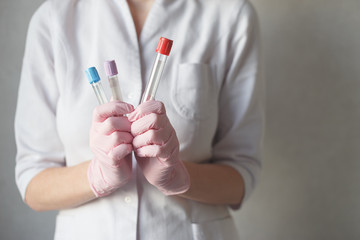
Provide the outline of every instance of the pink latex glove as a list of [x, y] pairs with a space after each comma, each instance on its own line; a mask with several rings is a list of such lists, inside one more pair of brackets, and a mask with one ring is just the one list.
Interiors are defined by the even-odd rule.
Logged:
[[148, 101], [139, 105], [128, 117], [131, 123], [131, 132], [134, 136], [133, 143], [134, 150], [137, 162], [147, 180], [153, 185], [166, 195], [171, 195], [180, 194], [188, 190], [190, 184], [190, 180], [188, 172], [179, 157], [179, 144], [176, 133], [167, 116], [164, 105], [158, 101]]
[[90, 164], [88, 171], [88, 178], [91, 188], [96, 196], [99, 197], [105, 196], [110, 194], [120, 187], [127, 183], [127, 182], [131, 176], [132, 168], [132, 161], [131, 157], [133, 136], [131, 134], [131, 124], [125, 115], [133, 111], [133, 106], [120, 101], [113, 101], [96, 107], [93, 113], [92, 125], [90, 131], [90, 146], [94, 156]]

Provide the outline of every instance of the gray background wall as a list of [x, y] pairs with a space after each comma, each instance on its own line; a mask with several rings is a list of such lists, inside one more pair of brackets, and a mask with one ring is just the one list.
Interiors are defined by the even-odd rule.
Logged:
[[[360, 127], [360, 13], [360, 0], [252, 0], [259, 13], [262, 29], [267, 87], [267, 131], [265, 141], [264, 164], [262, 178], [257, 189], [241, 211], [234, 213], [242, 239], [262, 240], [333, 239], [360, 239]], [[0, 78], [2, 86], [0, 88], [0, 135], [0, 239], [24, 239], [28, 240], [51, 239], [53, 234], [55, 212], [35, 213], [22, 203], [14, 182], [15, 148], [13, 133], [13, 122], [18, 84], [25, 38], [29, 19], [42, 0], [0, 0]]]

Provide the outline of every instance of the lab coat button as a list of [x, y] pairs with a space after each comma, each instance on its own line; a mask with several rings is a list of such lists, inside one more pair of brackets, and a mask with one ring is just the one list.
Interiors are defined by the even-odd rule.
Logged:
[[124, 198], [125, 203], [131, 203], [132, 199], [131, 201], [131, 197], [127, 196]]

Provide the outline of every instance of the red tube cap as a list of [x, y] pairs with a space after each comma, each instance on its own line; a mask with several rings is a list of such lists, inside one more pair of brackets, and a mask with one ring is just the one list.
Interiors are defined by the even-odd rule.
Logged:
[[156, 52], [160, 53], [161, 54], [169, 56], [173, 43], [173, 40], [168, 39], [163, 37], [161, 37], [158, 44], [157, 49], [156, 47]]

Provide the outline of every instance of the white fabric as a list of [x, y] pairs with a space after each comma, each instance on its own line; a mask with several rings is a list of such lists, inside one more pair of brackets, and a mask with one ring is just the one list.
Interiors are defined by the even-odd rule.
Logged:
[[[261, 166], [260, 155], [260, 145], [262, 133], [262, 83], [259, 78], [258, 34], [256, 14], [247, 0], [178, 0], [160, 0], [155, 2], [147, 18], [139, 42], [126, 0], [47, 0], [32, 17], [29, 29], [23, 65], [15, 123], [16, 140], [18, 149], [16, 171], [16, 180], [21, 194], [24, 199], [26, 189], [31, 179], [42, 170], [51, 167], [71, 166], [92, 159], [92, 154], [89, 145], [89, 133], [92, 111], [97, 104], [93, 91], [86, 78], [84, 70], [91, 66], [97, 66], [108, 98], [111, 92], [102, 66], [104, 61], [116, 59], [124, 101], [136, 106], [139, 102], [153, 63], [158, 39], [163, 36], [174, 40], [174, 45], [166, 66], [156, 97], [165, 104], [168, 116], [177, 133], [180, 144], [180, 159], [200, 163], [211, 162], [230, 165], [241, 173], [245, 182], [246, 200], [254, 187]], [[204, 204], [174, 196], [165, 196], [146, 181], [139, 169], [134, 169], [134, 173], [129, 183], [108, 197], [101, 198], [74, 209], [61, 210], [57, 218], [55, 239], [147, 239], [152, 240], [217, 239], [236, 239], [236, 230], [227, 207]]]

